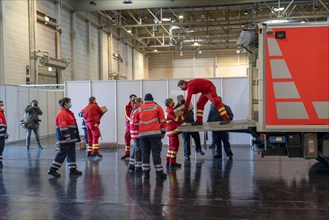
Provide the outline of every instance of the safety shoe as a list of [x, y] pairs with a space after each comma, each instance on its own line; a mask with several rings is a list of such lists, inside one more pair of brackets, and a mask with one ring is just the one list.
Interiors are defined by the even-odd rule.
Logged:
[[224, 125], [229, 123], [232, 121], [229, 119], [224, 119], [224, 120], [219, 122], [220, 125]]
[[222, 159], [222, 156], [218, 155], [216, 155], [215, 154], [214, 159]]
[[60, 176], [60, 175], [57, 171], [56, 169], [50, 168], [47, 173], [50, 175], [55, 176], [53, 177], [59, 178]]
[[161, 171], [160, 172], [156, 172], [156, 179], [163, 179], [161, 180], [167, 179], [167, 175]]
[[201, 150], [195, 152], [199, 155], [205, 155], [205, 153]]
[[135, 170], [135, 166], [133, 164], [129, 164], [128, 166], [128, 170], [133, 171]]
[[142, 167], [135, 167], [135, 172], [138, 173], [142, 173]]
[[37, 147], [42, 150], [44, 148], [40, 145]]
[[94, 152], [90, 154], [94, 157], [103, 157], [103, 155], [98, 152]]
[[124, 155], [122, 157], [121, 155], [121, 160], [123, 160], [127, 158], [130, 158], [130, 156]]
[[150, 173], [148, 172], [143, 172], [143, 175], [144, 179], [149, 179], [150, 177]]
[[203, 122], [192, 122], [191, 125], [194, 126], [198, 126], [203, 125]]
[[209, 149], [211, 149], [215, 147], [214, 143], [213, 145], [212, 143], [209, 147]]
[[189, 161], [190, 159], [190, 157], [189, 156], [185, 156], [184, 159]]
[[69, 175], [72, 176], [81, 176], [82, 174], [82, 172], [76, 169], [71, 169]]
[[181, 166], [181, 164], [177, 163], [172, 163], [174, 164], [169, 164], [169, 168], [180, 168]]
[[233, 157], [231, 156], [230, 155], [228, 159], [230, 160], [233, 160]]

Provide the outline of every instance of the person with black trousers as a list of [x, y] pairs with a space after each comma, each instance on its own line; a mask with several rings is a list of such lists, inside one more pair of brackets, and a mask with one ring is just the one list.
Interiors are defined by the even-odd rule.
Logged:
[[[216, 146], [214, 159], [221, 159], [222, 157], [222, 142], [225, 152], [229, 159], [232, 159], [233, 155], [230, 144], [229, 139], [229, 133], [226, 131], [214, 131], [212, 132], [213, 144]], [[219, 113], [216, 107], [212, 104], [209, 113], [207, 122], [222, 121], [223, 119]], [[234, 115], [230, 107], [224, 104], [224, 106], [230, 118], [230, 120], [233, 120]], [[221, 97], [218, 98], [222, 101]]]
[[61, 108], [58, 113], [56, 117], [56, 137], [59, 144], [60, 151], [57, 154], [51, 166], [48, 171], [48, 174], [58, 178], [60, 177], [60, 174], [57, 172], [66, 158], [70, 169], [70, 176], [81, 176], [82, 172], [77, 169], [76, 159], [75, 144], [76, 142], [80, 142], [80, 138], [78, 128], [74, 114], [70, 109], [72, 105], [71, 104], [71, 99], [66, 97], [58, 101]]
[[25, 113], [26, 133], [26, 149], [29, 150], [30, 148], [30, 142], [32, 130], [34, 132], [37, 143], [39, 149], [43, 149], [42, 145], [41, 147], [39, 132], [39, 123], [42, 121], [39, 119], [39, 115], [42, 115], [43, 113], [38, 105], [38, 101], [36, 100], [32, 100], [31, 104], [26, 107], [25, 109]]
[[[182, 136], [184, 141], [184, 156], [185, 160], [190, 160], [191, 150], [191, 144], [190, 137], [192, 136], [193, 139], [196, 146], [196, 152], [198, 155], [202, 155], [206, 154], [202, 151], [201, 147], [201, 143], [200, 136], [199, 132], [182, 132]], [[176, 109], [185, 104], [185, 99], [183, 95], [178, 95], [177, 98], [177, 105], [173, 108]], [[194, 121], [194, 116], [193, 111], [191, 111], [187, 114], [185, 122], [188, 123], [193, 123]]]

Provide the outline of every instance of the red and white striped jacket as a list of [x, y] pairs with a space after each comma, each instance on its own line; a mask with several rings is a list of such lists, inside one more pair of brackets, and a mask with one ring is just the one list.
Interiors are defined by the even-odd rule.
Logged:
[[166, 132], [167, 136], [171, 136], [179, 134], [178, 133], [177, 129], [180, 124], [185, 120], [185, 116], [183, 115], [176, 117], [175, 113], [174, 112], [174, 108], [170, 106], [167, 106], [166, 111], [167, 116], [166, 117]]
[[131, 139], [133, 140], [137, 140], [139, 136], [139, 123], [134, 123], [134, 119], [136, 114], [137, 114], [138, 111], [137, 110], [139, 106], [138, 104], [134, 104], [133, 109], [131, 112], [130, 119], [130, 131]]
[[124, 111], [126, 122], [126, 126], [129, 127], [130, 125], [131, 118], [130, 118], [132, 110], [133, 110], [133, 107], [131, 101], [130, 101], [125, 105], [124, 110]]
[[5, 120], [4, 110], [0, 109], [0, 138], [4, 138], [4, 137], [6, 133], [7, 127], [6, 118]]
[[158, 105], [151, 101], [145, 101], [144, 104], [137, 109], [137, 112], [134, 118], [134, 123], [139, 123], [139, 137], [156, 135], [160, 135], [165, 132], [165, 119], [163, 109]]

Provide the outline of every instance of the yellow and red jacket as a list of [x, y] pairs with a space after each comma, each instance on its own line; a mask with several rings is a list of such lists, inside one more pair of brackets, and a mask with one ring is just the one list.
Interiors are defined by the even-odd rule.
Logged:
[[[79, 142], [80, 140], [79, 133], [75, 117], [73, 112], [68, 109], [62, 108], [61, 108], [57, 114], [56, 119], [56, 133], [57, 141], [60, 143], [66, 143]], [[71, 139], [68, 141], [66, 140]]]
[[2, 109], [0, 109], [0, 138], [4, 138], [5, 135], [7, 130], [7, 125], [6, 120], [4, 114], [4, 110]]
[[139, 137], [147, 136], [160, 135], [165, 132], [165, 119], [163, 109], [158, 105], [151, 101], [145, 101], [144, 104], [137, 109], [137, 112], [134, 118], [134, 123], [139, 123]]
[[98, 104], [91, 102], [81, 111], [83, 113], [83, 117], [84, 117], [86, 123], [95, 123], [99, 124], [100, 123], [100, 119], [104, 113], [98, 105]]
[[214, 87], [214, 84], [209, 80], [198, 78], [191, 80], [186, 83], [187, 95], [187, 97], [185, 103], [186, 106], [189, 106], [191, 99], [193, 94], [199, 94], [197, 93], [207, 94], [210, 89], [210, 88]]
[[133, 109], [131, 112], [130, 117], [130, 131], [131, 139], [133, 140], [137, 140], [139, 136], [139, 123], [134, 123], [134, 119], [136, 114], [137, 114], [138, 111], [137, 110], [139, 106], [138, 104], [134, 104]]
[[167, 106], [166, 111], [167, 116], [166, 117], [166, 132], [167, 136], [177, 135], [178, 133], [177, 129], [181, 123], [185, 120], [185, 116], [184, 115], [177, 117], [176, 116], [174, 112], [174, 108], [170, 106]]
[[126, 121], [126, 125], [127, 127], [130, 126], [130, 122], [131, 118], [130, 119], [131, 113], [133, 109], [131, 101], [130, 101], [125, 105], [124, 110], [124, 112]]

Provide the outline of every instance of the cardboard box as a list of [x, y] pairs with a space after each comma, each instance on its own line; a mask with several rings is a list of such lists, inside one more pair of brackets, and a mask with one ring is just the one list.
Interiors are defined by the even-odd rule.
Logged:
[[[178, 117], [184, 114], [184, 110], [182, 109], [184, 109], [184, 105], [183, 105], [178, 108], [174, 110], [174, 112], [176, 116], [177, 117]], [[189, 111], [193, 110], [194, 106], [190, 103], [188, 110]]]
[[106, 106], [101, 106], [103, 107], [100, 107], [103, 112], [106, 113], [108, 110]]

